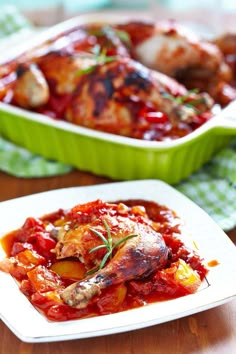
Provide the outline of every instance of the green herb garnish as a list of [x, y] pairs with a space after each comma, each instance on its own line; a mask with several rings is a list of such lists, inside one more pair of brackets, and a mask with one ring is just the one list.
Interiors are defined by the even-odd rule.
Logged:
[[90, 59], [94, 59], [95, 62], [96, 63], [86, 68], [82, 69], [76, 71], [75, 74], [78, 75], [88, 74], [94, 71], [96, 67], [100, 64], [110, 63], [111, 62], [118, 59], [118, 56], [107, 56], [106, 52], [106, 48], [103, 48], [101, 51], [101, 46], [98, 44], [97, 46], [96, 44], [92, 50], [92, 54], [93, 52], [94, 56], [90, 55], [81, 55], [81, 57]]
[[131, 40], [130, 36], [126, 31], [122, 30], [120, 30], [116, 29], [115, 32], [115, 33], [119, 38], [120, 40], [126, 44], [126, 45], [131, 46]]
[[95, 56], [95, 57], [97, 64], [106, 63], [108, 63], [118, 59], [118, 56], [107, 56], [107, 52], [106, 48], [101, 49], [101, 47], [99, 44], [95, 46], [94, 47], [92, 51]]
[[103, 268], [105, 265], [108, 259], [112, 260], [112, 254], [115, 248], [116, 248], [129, 239], [138, 236], [138, 234], [131, 234], [123, 238], [113, 245], [113, 240], [112, 238], [110, 229], [105, 219], [104, 218], [103, 223], [104, 225], [106, 230], [107, 238], [103, 236], [104, 235], [100, 232], [92, 228], [90, 228], [90, 232], [91, 231], [95, 234], [101, 239], [103, 243], [102, 244], [95, 247], [90, 250], [89, 253], [92, 253], [100, 249], [105, 248], [107, 251], [102, 260], [99, 266], [93, 269], [92, 269], [86, 273], [86, 276], [92, 274], [98, 270]]
[[88, 67], [84, 69], [77, 70], [75, 73], [77, 75], [83, 75], [88, 74], [94, 71], [94, 70], [96, 66], [97, 65], [93, 65], [93, 66]]
[[206, 103], [206, 101], [205, 97], [202, 97], [194, 99], [189, 99], [189, 94], [193, 93], [197, 93], [199, 92], [198, 89], [193, 89], [188, 92], [188, 95], [180, 96], [175, 97], [167, 92], [165, 92], [161, 95], [164, 97], [178, 104], [181, 104], [185, 106], [194, 109], [195, 111], [199, 111], [198, 110], [195, 106], [200, 103]]

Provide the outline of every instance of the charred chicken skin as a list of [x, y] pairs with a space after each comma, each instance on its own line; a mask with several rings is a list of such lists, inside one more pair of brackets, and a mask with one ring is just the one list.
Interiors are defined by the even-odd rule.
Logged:
[[[128, 58], [120, 58], [109, 63], [99, 65], [89, 74], [82, 78], [74, 93], [66, 111], [66, 119], [76, 124], [99, 130], [121, 135], [138, 138], [144, 138], [148, 131], [151, 119], [155, 125], [169, 119], [173, 126], [183, 123], [190, 123], [196, 115], [196, 108], [199, 114], [209, 111], [213, 105], [213, 101], [208, 94], [202, 94], [190, 93], [181, 85], [174, 80], [164, 75], [149, 69], [139, 63]], [[191, 107], [191, 102], [195, 102], [197, 104]]]
[[135, 208], [135, 213], [128, 218], [127, 207], [119, 203], [116, 209], [112, 206], [112, 213], [109, 209], [104, 214], [104, 206], [109, 208], [109, 204], [104, 205], [100, 204], [101, 210], [101, 215], [90, 222], [83, 225], [79, 225], [67, 231], [65, 230], [58, 233], [59, 241], [55, 249], [57, 258], [78, 257], [85, 265], [88, 268], [96, 266], [100, 264], [104, 255], [104, 248], [99, 248], [95, 253], [90, 251], [95, 247], [101, 246], [101, 240], [95, 233], [101, 233], [106, 239], [108, 230], [110, 234], [113, 246], [122, 240], [127, 237], [128, 239], [120, 244], [113, 252], [108, 263], [103, 268], [98, 270], [95, 274], [81, 281], [76, 282], [66, 288], [61, 295], [62, 299], [69, 305], [73, 307], [80, 308], [86, 307], [93, 297], [100, 294], [102, 290], [110, 286], [122, 283], [129, 280], [136, 279], [148, 276], [154, 271], [164, 267], [168, 258], [168, 249], [161, 234], [156, 231], [149, 220], [144, 218], [143, 208]]

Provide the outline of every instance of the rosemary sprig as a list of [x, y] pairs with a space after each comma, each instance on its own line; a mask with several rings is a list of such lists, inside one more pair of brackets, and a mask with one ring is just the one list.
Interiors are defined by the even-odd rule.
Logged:
[[195, 111], [199, 111], [198, 110], [195, 106], [200, 103], [205, 103], [206, 101], [204, 97], [197, 98], [195, 99], [189, 100], [189, 94], [193, 93], [197, 93], [199, 92], [198, 89], [193, 89], [188, 92], [188, 95], [180, 96], [175, 97], [167, 92], [163, 92], [162, 96], [178, 104], [182, 104], [195, 110]]
[[105, 219], [103, 219], [103, 223], [106, 230], [107, 238], [100, 232], [92, 228], [90, 228], [90, 232], [91, 231], [95, 234], [102, 240], [103, 244], [96, 246], [89, 251], [89, 253], [92, 253], [100, 249], [105, 248], [107, 251], [98, 267], [92, 269], [86, 273], [86, 276], [92, 274], [98, 270], [102, 269], [105, 265], [108, 259], [112, 260], [112, 254], [115, 248], [116, 248], [129, 239], [138, 236], [138, 234], [131, 234], [123, 238], [117, 242], [113, 245], [113, 240], [111, 235], [111, 231]]
[[185, 103], [188, 98], [189, 98], [189, 94], [196, 93], [200, 92], [197, 90], [199, 89], [194, 89], [189, 91], [188, 90], [188, 95], [178, 96], [176, 97], [171, 94], [167, 92], [163, 92], [162, 95], [162, 96], [171, 100], [177, 103], [181, 104]]
[[115, 33], [119, 38], [120, 40], [126, 44], [126, 45], [131, 46], [131, 40], [130, 36], [126, 31], [122, 30], [120, 30], [116, 29], [115, 32]]
[[92, 54], [93, 52], [94, 56], [90, 55], [82, 55], [83, 58], [94, 59], [95, 62], [96, 63], [86, 68], [78, 70], [74, 73], [77, 75], [81, 75], [86, 74], [93, 72], [98, 65], [101, 64], [109, 63], [113, 61], [118, 59], [118, 56], [107, 56], [107, 52], [106, 48], [101, 49], [101, 46], [98, 44], [97, 46], [96, 44], [92, 50]]
[[108, 63], [113, 61], [119, 58], [117, 57], [119, 56], [107, 56], [107, 49], [105, 48], [101, 49], [101, 46], [99, 44], [95, 46], [94, 47], [92, 51], [95, 56], [97, 64], [104, 63]]
[[77, 75], [83, 75], [88, 74], [94, 71], [94, 70], [96, 66], [97, 65], [94, 65], [90, 66], [86, 68], [77, 70], [75, 73]]

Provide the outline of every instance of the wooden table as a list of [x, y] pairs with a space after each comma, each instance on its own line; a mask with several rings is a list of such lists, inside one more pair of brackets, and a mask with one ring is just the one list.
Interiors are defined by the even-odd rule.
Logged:
[[[166, 323], [143, 329], [125, 333], [94, 338], [59, 342], [53, 343], [39, 343], [31, 344], [22, 342], [7, 328], [3, 322], [0, 322], [0, 354], [70, 354], [74, 353], [79, 354], [171, 354], [201, 354], [232, 354], [236, 352], [236, 300], [220, 306], [200, 313]], [[74, 171], [66, 175], [56, 177], [35, 179], [21, 179], [13, 177], [0, 172], [0, 199], [1, 201], [33, 193], [65, 187], [87, 185], [111, 182], [111, 180], [76, 171]], [[228, 234], [236, 245], [236, 228]]]

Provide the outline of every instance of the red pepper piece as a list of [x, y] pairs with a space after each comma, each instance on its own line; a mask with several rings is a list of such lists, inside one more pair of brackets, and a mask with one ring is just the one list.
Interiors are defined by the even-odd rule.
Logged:
[[56, 244], [56, 241], [50, 237], [47, 233], [43, 232], [36, 232], [38, 233], [34, 233], [30, 238], [29, 236], [28, 242], [30, 242], [33, 246], [35, 250], [39, 252], [39, 254], [40, 254], [47, 258], [51, 258], [53, 257], [53, 253], [50, 251], [55, 248]]

